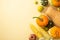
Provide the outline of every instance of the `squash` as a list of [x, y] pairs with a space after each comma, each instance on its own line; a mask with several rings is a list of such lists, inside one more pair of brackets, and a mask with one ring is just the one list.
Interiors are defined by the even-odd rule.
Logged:
[[44, 28], [48, 23], [48, 21], [49, 21], [47, 16], [45, 15], [41, 15], [38, 17], [34, 17], [37, 18], [36, 21], [36, 23], [40, 26]]
[[56, 7], [60, 7], [60, 0], [49, 0], [50, 4], [51, 4]]
[[51, 36], [54, 38], [60, 38], [60, 28], [56, 26], [52, 26], [54, 27], [50, 28], [48, 32], [50, 35]]
[[52, 0], [53, 5], [56, 6], [60, 6], [60, 0]]
[[37, 8], [39, 12], [42, 12], [44, 8], [43, 6], [38, 6], [38, 8]]
[[41, 5], [46, 6], [48, 5], [48, 0], [41, 0], [40, 4], [41, 2]]

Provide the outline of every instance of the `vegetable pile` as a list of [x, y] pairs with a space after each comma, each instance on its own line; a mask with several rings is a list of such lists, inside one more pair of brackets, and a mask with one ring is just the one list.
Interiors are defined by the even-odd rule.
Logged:
[[[54, 38], [58, 38], [56, 39], [60, 38], [60, 28], [56, 26], [52, 20], [51, 21], [51, 17], [50, 19], [46, 14], [42, 14], [43, 11], [45, 7], [48, 7], [46, 6], [50, 5], [54, 7], [59, 11], [60, 11], [60, 0], [40, 0], [40, 1], [41, 6], [40, 4], [37, 9], [39, 13], [40, 12], [41, 13], [40, 16], [36, 17], [36, 16], [32, 18], [36, 20], [35, 23], [36, 21], [37, 26], [36, 26], [31, 23], [30, 26], [31, 30], [35, 33], [33, 34], [31, 34], [29, 38], [29, 40], [51, 40], [52, 39], [53, 40]], [[38, 5], [40, 3], [37, 1], [35, 1], [35, 4]]]

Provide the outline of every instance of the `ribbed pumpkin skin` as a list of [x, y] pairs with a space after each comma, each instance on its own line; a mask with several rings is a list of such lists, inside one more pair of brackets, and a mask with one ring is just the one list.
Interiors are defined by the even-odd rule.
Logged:
[[41, 15], [40, 18], [44, 21], [41, 21], [41, 20], [37, 18], [36, 21], [36, 22], [39, 26], [43, 27], [47, 25], [49, 20], [48, 21], [48, 17], [44, 15]]
[[49, 30], [49, 34], [54, 38], [60, 38], [60, 28], [55, 26], [50, 29]]
[[51, 0], [53, 5], [53, 6], [60, 7], [60, 0]]

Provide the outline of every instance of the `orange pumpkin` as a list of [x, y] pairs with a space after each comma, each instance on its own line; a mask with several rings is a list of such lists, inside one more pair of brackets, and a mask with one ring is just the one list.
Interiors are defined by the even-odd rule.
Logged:
[[50, 35], [51, 36], [54, 38], [60, 38], [60, 28], [56, 26], [54, 26], [48, 30], [48, 32]]
[[57, 7], [59, 7], [60, 5], [60, 0], [52, 0], [52, 4]]
[[36, 19], [36, 23], [40, 26], [43, 27], [47, 25], [48, 23], [48, 17], [44, 15], [40, 15], [42, 16], [38, 16], [40, 17]]

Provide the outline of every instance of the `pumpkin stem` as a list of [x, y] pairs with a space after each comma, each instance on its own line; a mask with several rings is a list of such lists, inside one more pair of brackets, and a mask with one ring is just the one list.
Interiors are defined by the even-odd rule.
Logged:
[[60, 0], [56, 0], [58, 3]]
[[42, 21], [43, 21], [43, 19], [39, 17], [34, 17], [32, 18], [37, 18]]

